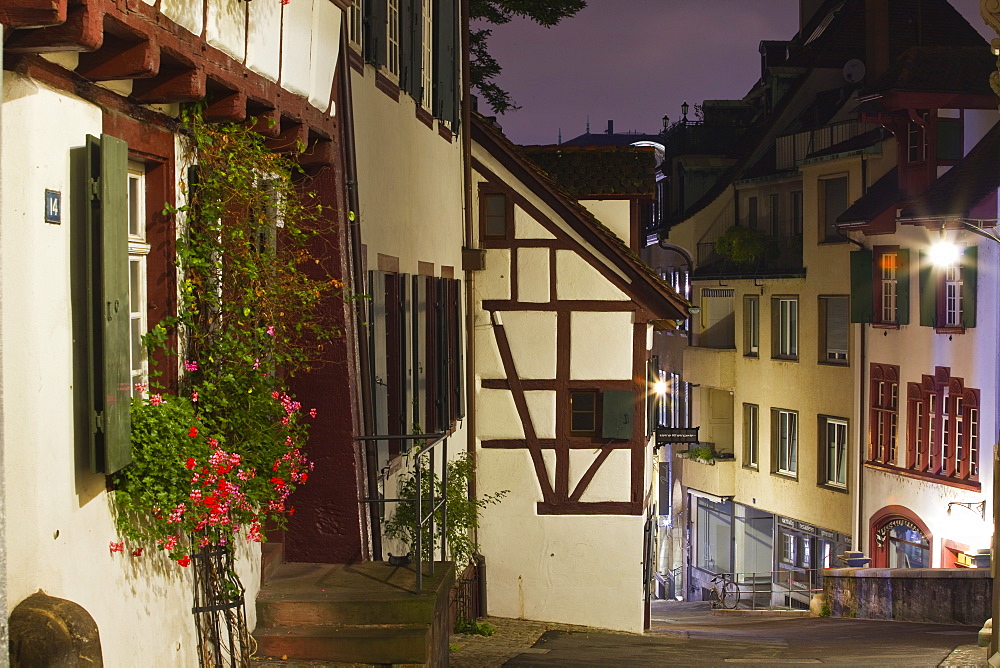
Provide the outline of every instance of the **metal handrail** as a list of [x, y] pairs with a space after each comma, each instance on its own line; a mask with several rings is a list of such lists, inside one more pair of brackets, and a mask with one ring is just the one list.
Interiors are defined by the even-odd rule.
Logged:
[[[446, 433], [431, 433], [427, 434], [381, 435], [356, 436], [357, 441], [408, 440], [433, 440], [430, 444], [426, 445], [415, 452], [412, 469], [415, 476], [416, 490], [416, 499], [392, 498], [363, 498], [360, 503], [414, 502], [416, 506], [414, 529], [416, 544], [414, 560], [416, 575], [416, 593], [422, 593], [423, 577], [423, 526], [429, 524], [429, 532], [433, 541], [434, 525], [434, 514], [440, 509], [442, 514], [441, 523], [442, 530], [440, 552], [443, 561], [445, 557], [447, 541], [447, 513], [448, 453]], [[435, 466], [435, 448], [442, 445], [442, 473], [440, 485], [440, 497], [434, 497], [433, 478]], [[429, 469], [431, 473], [431, 484], [430, 497], [425, 499], [422, 493], [421, 456], [429, 458]], [[434, 551], [432, 546], [429, 575], [433, 577], [435, 573]], [[429, 501], [431, 505], [427, 516], [423, 515], [424, 501]]]
[[[806, 603], [815, 594], [823, 591], [822, 580], [822, 569], [783, 568], [771, 571], [722, 573], [718, 574], [735, 583], [739, 589], [739, 603], [746, 605], [752, 610], [758, 609], [791, 608], [791, 605], [773, 606], [775, 595], [784, 596], [789, 604], [793, 595], [808, 596]], [[758, 606], [758, 599], [766, 596], [767, 603]], [[800, 582], [794, 576], [805, 577], [806, 582]]]

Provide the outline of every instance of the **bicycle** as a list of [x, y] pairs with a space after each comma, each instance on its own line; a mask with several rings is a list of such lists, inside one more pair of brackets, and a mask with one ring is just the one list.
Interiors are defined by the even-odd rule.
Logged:
[[[740, 591], [735, 581], [731, 579], [729, 574], [722, 573], [715, 576], [711, 581], [713, 585], [710, 591], [713, 608], [718, 607], [726, 609], [735, 609], [739, 603], [740, 597]], [[717, 582], [721, 583], [718, 588], [713, 584]]]

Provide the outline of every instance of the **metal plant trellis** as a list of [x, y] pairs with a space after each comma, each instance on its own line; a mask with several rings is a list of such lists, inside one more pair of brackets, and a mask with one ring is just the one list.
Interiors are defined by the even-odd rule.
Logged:
[[242, 668], [249, 666], [250, 658], [249, 640], [245, 612], [245, 590], [234, 570], [233, 550], [226, 546], [210, 545], [199, 549], [191, 558], [194, 576], [194, 604], [192, 610], [194, 614], [198, 640], [199, 664], [204, 668]]

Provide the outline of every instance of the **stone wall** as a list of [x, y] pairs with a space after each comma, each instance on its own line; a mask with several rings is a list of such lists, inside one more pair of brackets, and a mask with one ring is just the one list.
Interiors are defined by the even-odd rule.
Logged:
[[907, 621], [980, 625], [991, 616], [990, 608], [992, 585], [989, 569], [885, 569], [862, 568], [858, 569], [831, 569], [824, 571], [824, 591], [832, 616]]

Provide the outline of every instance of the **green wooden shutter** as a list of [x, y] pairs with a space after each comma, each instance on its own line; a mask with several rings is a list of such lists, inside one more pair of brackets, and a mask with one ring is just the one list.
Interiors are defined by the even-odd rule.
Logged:
[[88, 135], [86, 143], [86, 190], [88, 202], [85, 219], [87, 229], [89, 286], [91, 291], [89, 365], [91, 376], [91, 396], [92, 424], [90, 444], [90, 461], [93, 472], [114, 473], [131, 462], [130, 422], [131, 374], [129, 353], [128, 210], [128, 150], [125, 141], [103, 134], [100, 139]]
[[909, 269], [910, 255], [909, 250], [900, 248], [897, 252], [897, 323], [900, 325], [909, 325], [910, 296]]
[[364, 46], [366, 60], [380, 67], [385, 65], [387, 54], [387, 0], [368, 0], [364, 5]]
[[868, 248], [850, 252], [851, 300], [851, 323], [865, 323], [872, 322], [872, 289], [873, 255]]
[[635, 393], [627, 390], [603, 390], [602, 395], [602, 437], [608, 439], [631, 440], [633, 436]]
[[970, 246], [965, 248], [961, 259], [962, 265], [962, 278], [963, 282], [962, 289], [963, 308], [962, 321], [964, 327], [971, 328], [976, 326], [977, 302], [976, 298], [978, 277], [978, 246]]
[[458, 57], [457, 4], [456, 0], [435, 0], [433, 21], [434, 27], [434, 76], [435, 88], [433, 98], [434, 115], [440, 119], [451, 122], [453, 131], [457, 128], [458, 116]]
[[422, 81], [421, 73], [422, 67], [422, 0], [400, 0], [400, 88], [408, 93], [419, 105], [421, 101]]
[[935, 283], [935, 274], [933, 265], [926, 252], [920, 250], [918, 269], [919, 282], [920, 326], [937, 327], [937, 287]]

